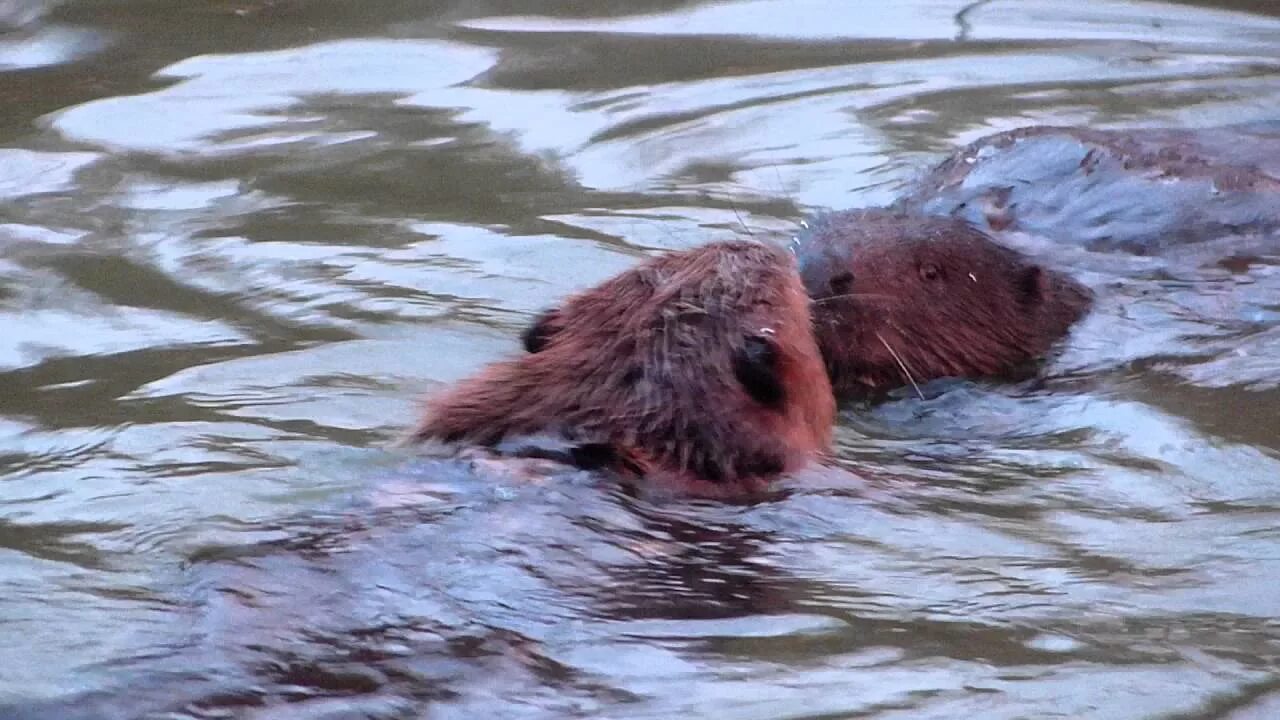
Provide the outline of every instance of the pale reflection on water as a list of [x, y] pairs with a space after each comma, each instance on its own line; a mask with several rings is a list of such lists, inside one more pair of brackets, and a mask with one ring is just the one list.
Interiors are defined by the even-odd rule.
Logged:
[[767, 503], [641, 503], [583, 476], [536, 485], [485, 484], [451, 463], [415, 461], [387, 444], [413, 419], [419, 395], [508, 352], [528, 315], [654, 251], [743, 234], [785, 238], [809, 209], [885, 203], [942, 151], [996, 130], [1042, 122], [1116, 127], [1274, 121], [1280, 104], [1280, 23], [1270, 2], [903, 2], [401, 2], [10, 2], [0, 2], [0, 497], [0, 705], [44, 717], [141, 717], [175, 710], [196, 717], [480, 717], [1271, 718], [1278, 709], [1280, 518], [1280, 263], [1265, 257], [1241, 270], [1158, 267], [1153, 259], [1060, 257], [1102, 296], [1040, 389], [952, 383], [841, 417], [838, 472], [802, 473]]

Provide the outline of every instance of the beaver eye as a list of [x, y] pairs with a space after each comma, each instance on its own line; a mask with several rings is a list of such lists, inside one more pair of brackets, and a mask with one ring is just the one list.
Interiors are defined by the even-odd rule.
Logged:
[[836, 275], [830, 280], [829, 285], [830, 290], [833, 295], [844, 295], [849, 293], [852, 288], [854, 280], [854, 276], [851, 272], [845, 271]]
[[755, 400], [764, 406], [779, 407], [786, 398], [778, 366], [780, 352], [773, 335], [772, 329], [762, 329], [761, 333], [744, 338], [743, 346], [735, 350], [732, 360], [734, 373], [746, 392]]
[[938, 280], [942, 278], [942, 272], [941, 268], [934, 264], [930, 263], [925, 263], [919, 266], [919, 272], [921, 277], [925, 280], [931, 282]]
[[553, 337], [561, 328], [561, 320], [558, 307], [542, 312], [524, 331], [521, 336], [522, 343], [527, 353], [534, 354], [539, 353], [546, 347]]

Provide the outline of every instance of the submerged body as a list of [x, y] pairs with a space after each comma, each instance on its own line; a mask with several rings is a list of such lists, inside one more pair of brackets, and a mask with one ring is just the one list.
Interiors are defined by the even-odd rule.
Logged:
[[990, 135], [955, 152], [923, 177], [896, 204], [894, 209], [913, 214], [955, 216], [988, 231], [1019, 231], [1096, 250], [1117, 249], [1138, 254], [1155, 254], [1182, 244], [1280, 232], [1280, 127], [1248, 128], [1095, 130], [1086, 128], [1037, 126]]

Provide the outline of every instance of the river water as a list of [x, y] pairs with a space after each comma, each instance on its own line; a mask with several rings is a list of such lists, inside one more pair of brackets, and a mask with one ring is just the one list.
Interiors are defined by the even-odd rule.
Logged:
[[412, 421], [420, 395], [518, 347], [514, 339], [530, 314], [650, 253], [745, 234], [785, 238], [812, 209], [883, 203], [948, 149], [994, 131], [1033, 123], [1202, 126], [1280, 117], [1280, 7], [1273, 1], [982, 0], [684, 2], [679, 0], [207, 0], [0, 0], [0, 706], [57, 719], [71, 700], [93, 717], [470, 718], [1280, 718], [1280, 259], [1219, 273], [1080, 267], [1102, 299], [1041, 387], [943, 383], [926, 395], [843, 411], [837, 456], [845, 471], [792, 481], [775, 499], [748, 505], [641, 501], [594, 482], [488, 486], [442, 466], [419, 466], [391, 441]]

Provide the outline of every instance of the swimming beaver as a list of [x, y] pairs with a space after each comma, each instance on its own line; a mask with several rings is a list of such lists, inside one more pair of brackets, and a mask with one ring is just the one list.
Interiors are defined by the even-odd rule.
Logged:
[[761, 490], [778, 474], [794, 470], [829, 445], [835, 413], [832, 392], [812, 330], [808, 298], [792, 256], [782, 248], [736, 240], [656, 257], [568, 300], [559, 308], [544, 314], [525, 334], [525, 345], [538, 352], [496, 363], [431, 401], [414, 437], [490, 446], [512, 437], [552, 434], [574, 443], [571, 459], [581, 464], [608, 466], [646, 484], [694, 495], [720, 497]]
[[907, 215], [885, 210], [858, 210], [829, 213], [812, 219], [793, 244], [805, 286], [813, 299], [814, 327], [835, 392], [842, 397], [859, 396], [944, 377], [980, 377], [1006, 375], [1046, 354], [1091, 305], [1091, 292], [1065, 274], [1037, 265], [961, 220]]
[[1091, 294], [1068, 276], [1035, 264], [982, 232], [1020, 231], [1093, 250], [1169, 255], [1215, 257], [1280, 247], [1280, 127], [1105, 130], [1056, 127], [1031, 127], [989, 135], [952, 154], [919, 179], [889, 210], [855, 211], [818, 217], [796, 243], [806, 287], [815, 299], [815, 327], [836, 391], [842, 396], [947, 376], [978, 377], [1006, 374], [1045, 354], [1091, 306]]

